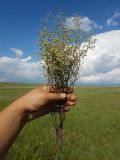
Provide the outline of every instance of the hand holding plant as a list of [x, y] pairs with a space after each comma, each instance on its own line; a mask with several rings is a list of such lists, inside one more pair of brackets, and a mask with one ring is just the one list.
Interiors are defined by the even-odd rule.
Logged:
[[20, 106], [21, 110], [23, 107], [24, 112], [26, 116], [27, 121], [29, 121], [37, 118], [47, 114], [53, 111], [54, 103], [62, 102], [66, 99], [67, 104], [70, 106], [74, 106], [76, 101], [76, 97], [73, 95], [71, 95], [71, 97], [68, 95], [72, 94], [72, 90], [70, 90], [66, 93], [68, 94], [60, 93], [51, 93], [48, 86], [40, 86], [42, 87], [38, 87], [32, 90], [17, 100], [18, 101], [13, 102], [17, 104], [18, 107], [21, 102], [22, 102], [22, 107]]

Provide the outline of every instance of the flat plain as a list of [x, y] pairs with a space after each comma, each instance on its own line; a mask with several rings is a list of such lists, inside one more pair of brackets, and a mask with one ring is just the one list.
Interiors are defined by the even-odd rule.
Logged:
[[[30, 122], [26, 124], [8, 153], [7, 160], [69, 160], [120, 160], [120, 87], [75, 87], [74, 93], [77, 97], [77, 105], [73, 108], [66, 114], [66, 118], [64, 126], [64, 141], [61, 149], [55, 154], [56, 143], [54, 134], [54, 130], [51, 119], [50, 115], [45, 116], [38, 119]], [[4, 83], [0, 83], [0, 110], [4, 109], [8, 105], [13, 101], [23, 95], [30, 90], [37, 86], [36, 85], [26, 84]]]

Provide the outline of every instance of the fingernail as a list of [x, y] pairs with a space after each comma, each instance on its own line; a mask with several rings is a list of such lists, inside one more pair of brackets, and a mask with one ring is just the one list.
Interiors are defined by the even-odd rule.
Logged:
[[66, 94], [65, 93], [61, 93], [61, 98], [66, 98]]

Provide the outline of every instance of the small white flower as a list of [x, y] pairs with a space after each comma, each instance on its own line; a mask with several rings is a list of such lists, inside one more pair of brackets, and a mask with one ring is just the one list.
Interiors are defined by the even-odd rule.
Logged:
[[39, 63], [43, 66], [45, 66], [46, 65], [44, 61], [43, 60]]

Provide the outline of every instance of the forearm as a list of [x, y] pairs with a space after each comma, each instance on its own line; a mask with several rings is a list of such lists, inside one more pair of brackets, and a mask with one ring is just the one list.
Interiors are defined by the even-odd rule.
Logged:
[[20, 100], [16, 101], [7, 107], [2, 111], [0, 113], [0, 158], [1, 160], [4, 155], [5, 155], [9, 148], [15, 140], [17, 136], [25, 124], [26, 122], [26, 114], [23, 109], [23, 107], [19, 102], [19, 101]]
[[[52, 111], [52, 104], [62, 101], [67, 99], [67, 104], [71, 106], [75, 105], [76, 98], [73, 96], [66, 95], [65, 93], [60, 94], [58, 93], [50, 93], [48, 87], [44, 86], [40, 86], [42, 87], [37, 87], [37, 88], [32, 90], [22, 97], [17, 100], [0, 112], [0, 160], [2, 159], [2, 158], [6, 153], [12, 144], [15, 140], [17, 136], [25, 124], [29, 121], [47, 114]], [[71, 93], [71, 91], [67, 92], [70, 93]]]

